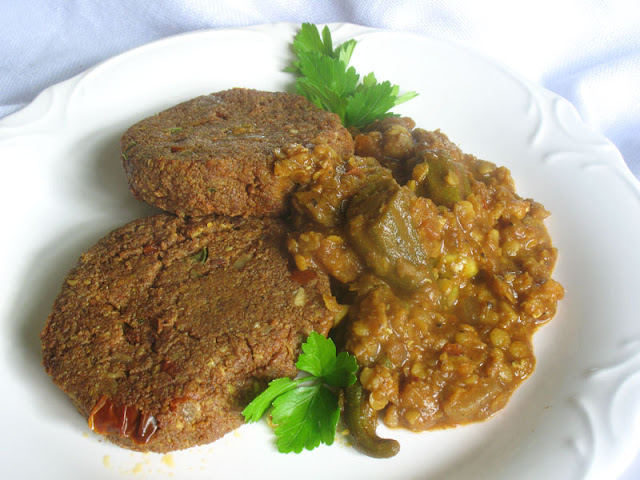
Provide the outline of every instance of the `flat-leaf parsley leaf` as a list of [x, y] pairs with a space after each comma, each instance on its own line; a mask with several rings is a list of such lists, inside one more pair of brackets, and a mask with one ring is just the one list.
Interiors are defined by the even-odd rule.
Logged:
[[416, 96], [416, 92], [408, 92], [399, 96], [399, 87], [386, 81], [379, 84], [372, 72], [364, 76], [362, 82], [354, 67], [348, 65], [357, 42], [353, 39], [346, 41], [334, 49], [329, 26], [324, 27], [321, 35], [316, 25], [304, 22], [291, 45], [297, 58], [287, 70], [297, 74], [296, 91], [321, 108], [338, 114], [343, 124], [348, 127], [362, 128], [375, 120], [394, 115], [390, 109]]
[[333, 443], [340, 412], [337, 395], [335, 388], [345, 387], [353, 384], [356, 380], [355, 372], [358, 368], [355, 357], [345, 352], [336, 355], [336, 347], [332, 340], [326, 338], [313, 331], [302, 346], [303, 353], [299, 356], [296, 367], [310, 375], [295, 379], [283, 378], [276, 379], [270, 382], [268, 388], [252, 401], [242, 412], [247, 422], [257, 422], [272, 405], [271, 417], [274, 424], [278, 450], [283, 453], [294, 452], [299, 453], [304, 449], [310, 450], [323, 443], [329, 445]]

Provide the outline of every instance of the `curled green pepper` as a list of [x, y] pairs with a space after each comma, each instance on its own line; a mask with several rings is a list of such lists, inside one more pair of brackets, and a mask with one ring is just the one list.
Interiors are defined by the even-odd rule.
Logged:
[[360, 382], [357, 382], [345, 388], [345, 420], [355, 446], [358, 450], [367, 455], [376, 458], [389, 458], [394, 456], [400, 451], [400, 445], [396, 440], [380, 438], [376, 433], [377, 421], [377, 412], [373, 410], [366, 400], [366, 394]]

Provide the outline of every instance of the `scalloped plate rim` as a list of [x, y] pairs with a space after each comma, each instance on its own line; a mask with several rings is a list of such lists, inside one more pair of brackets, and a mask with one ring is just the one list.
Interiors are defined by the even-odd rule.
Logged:
[[[173, 45], [179, 41], [186, 41], [232, 31], [241, 33], [252, 31], [263, 33], [268, 35], [280, 27], [295, 28], [296, 24], [285, 22], [274, 24], [256, 25], [223, 29], [212, 29], [189, 32], [160, 39], [137, 47], [106, 60], [77, 75], [44, 90], [28, 105], [0, 120], [0, 151], [2, 151], [3, 143], [24, 135], [40, 135], [38, 122], [45, 120], [50, 112], [55, 120], [57, 112], [49, 110], [56, 95], [64, 95], [66, 91], [73, 91], [76, 85], [92, 75], [99, 76], [101, 69], [115, 67], [118, 63], [131, 57], [144, 56], [147, 52]], [[455, 48], [468, 55], [472, 55], [480, 61], [510, 77], [514, 81], [519, 83], [526, 89], [533, 90], [548, 98], [565, 104], [579, 120], [577, 111], [567, 100], [523, 78], [508, 68], [458, 43], [453, 43], [408, 32], [395, 32], [378, 28], [371, 28], [342, 22], [328, 24], [332, 30], [343, 28], [352, 35], [373, 35], [378, 34], [404, 36], [421, 40], [434, 45], [440, 44]], [[628, 168], [616, 147], [606, 138], [579, 121], [580, 128], [597, 143], [603, 145], [606, 151], [602, 154], [611, 165], [635, 197], [640, 198], [640, 184]], [[630, 458], [618, 458], [616, 462], [609, 465], [588, 465], [584, 478], [588, 478], [597, 468], [610, 467], [620, 470], [624, 467], [623, 462]], [[630, 439], [635, 447], [640, 446], [640, 436]], [[628, 457], [631, 449], [627, 448], [623, 457]], [[637, 417], [640, 412], [639, 407], [635, 413]], [[627, 381], [630, 377], [625, 377], [621, 381]], [[20, 131], [27, 130], [26, 134]]]

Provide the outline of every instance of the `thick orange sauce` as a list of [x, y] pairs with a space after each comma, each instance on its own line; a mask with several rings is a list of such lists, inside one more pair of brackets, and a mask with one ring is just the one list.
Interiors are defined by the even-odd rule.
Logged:
[[293, 162], [283, 155], [281, 170], [311, 182], [292, 197], [294, 231], [287, 244], [299, 271], [325, 270], [334, 280], [339, 301], [350, 306], [348, 316], [337, 329], [346, 349], [357, 357], [360, 367], [359, 379], [368, 394], [367, 400], [372, 409], [382, 413], [385, 424], [417, 431], [452, 426], [485, 419], [504, 407], [512, 393], [536, 367], [531, 338], [538, 327], [554, 316], [557, 303], [564, 295], [563, 287], [551, 278], [557, 255], [543, 222], [549, 213], [538, 202], [517, 196], [509, 170], [463, 153], [444, 134], [416, 129], [410, 119], [391, 118], [374, 125], [370, 131], [355, 134], [356, 156], [342, 162], [323, 145], [312, 151], [296, 149]]

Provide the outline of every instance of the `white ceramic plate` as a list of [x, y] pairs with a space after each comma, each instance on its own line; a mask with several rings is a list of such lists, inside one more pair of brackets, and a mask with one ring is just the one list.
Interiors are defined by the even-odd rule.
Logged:
[[534, 337], [539, 367], [516, 393], [505, 410], [487, 422], [451, 430], [414, 434], [398, 431], [384, 433], [401, 440], [401, 454], [390, 460], [369, 459], [341, 443], [297, 455], [276, 453], [273, 436], [265, 423], [242, 427], [214, 444], [168, 455], [140, 454], [119, 449], [89, 432], [86, 423], [41, 369], [39, 335], [64, 276], [80, 255], [108, 231], [153, 210], [131, 197], [120, 165], [119, 138], [130, 124], [185, 99], [236, 86], [273, 90], [291, 89], [292, 76], [282, 71], [290, 60], [288, 45], [298, 27], [284, 24], [229, 30], [205, 31], [170, 38], [125, 53], [42, 93], [29, 107], [0, 121], [0, 192], [4, 226], [0, 241], [2, 288], [0, 292], [0, 409], [3, 418], [0, 468], [8, 478], [208, 478], [514, 479], [577, 479], [616, 478], [640, 446], [640, 336], [638, 280], [640, 269], [640, 188], [611, 143], [587, 129], [567, 102], [460, 47], [409, 34], [374, 31], [352, 25], [331, 25], [336, 44], [354, 36], [359, 42], [352, 60], [357, 69], [419, 92], [420, 96], [396, 111], [413, 117], [422, 128], [442, 130], [465, 151], [511, 168], [520, 195], [538, 199], [553, 213], [548, 225], [560, 254], [555, 276], [568, 290], [557, 316]]

